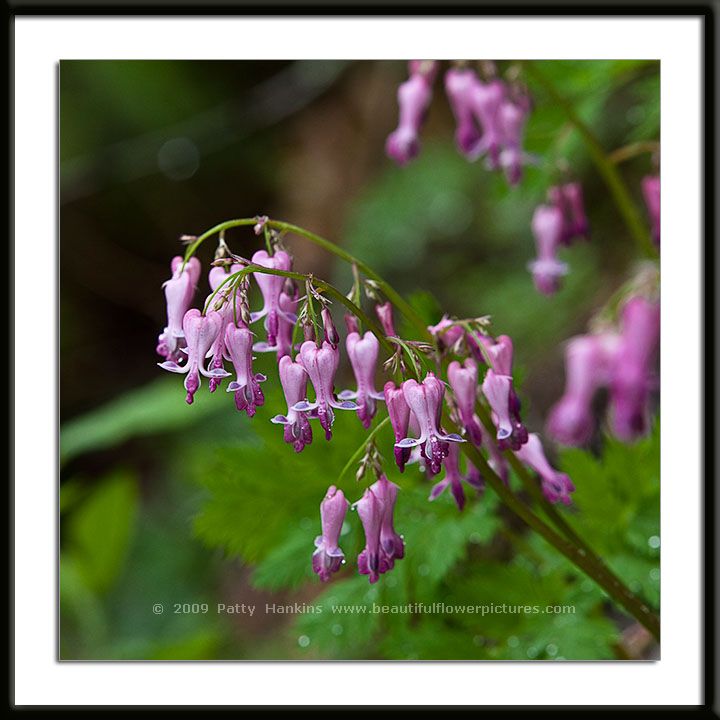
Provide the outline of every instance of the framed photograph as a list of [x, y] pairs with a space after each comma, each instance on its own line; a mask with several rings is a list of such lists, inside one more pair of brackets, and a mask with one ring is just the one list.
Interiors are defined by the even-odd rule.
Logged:
[[682, 706], [713, 713], [713, 555], [702, 554], [703, 533], [713, 526], [712, 457], [705, 458], [704, 319], [711, 318], [698, 289], [713, 286], [714, 20], [712, 7], [564, 15], [559, 7], [518, 15], [474, 7], [372, 10], [348, 18], [316, 7], [269, 16], [254, 8], [127, 9], [107, 17], [71, 8], [51, 16], [21, 6], [11, 12], [14, 129], [14, 569], [14, 708], [113, 706], [573, 708]]

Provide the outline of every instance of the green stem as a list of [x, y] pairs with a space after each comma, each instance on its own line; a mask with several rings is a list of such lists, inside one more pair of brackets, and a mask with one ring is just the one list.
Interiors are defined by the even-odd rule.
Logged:
[[338, 486], [346, 474], [354, 464], [356, 464], [363, 455], [368, 445], [375, 437], [390, 421], [390, 417], [388, 416], [379, 422], [349, 459], [339, 474], [336, 483]]
[[554, 102], [562, 108], [571, 124], [575, 127], [582, 137], [599, 172], [605, 181], [624, 221], [640, 252], [646, 257], [657, 258], [659, 253], [652, 241], [648, 230], [616, 166], [605, 152], [597, 138], [588, 126], [579, 116], [572, 105], [558, 90], [550, 79], [539, 67], [535, 61], [528, 60], [523, 62], [526, 70], [545, 90]]
[[[492, 470], [484, 457], [473, 444], [466, 442], [461, 447], [466, 456], [481, 472], [486, 481], [508, 507], [530, 527], [591, 578], [630, 614], [649, 630], [655, 639], [659, 641], [660, 629], [659, 617], [651, 611], [649, 607], [630, 591], [625, 584], [606, 567], [600, 563], [583, 548], [576, 546], [568, 539], [560, 535], [522, 503]], [[443, 423], [452, 431], [458, 430], [448, 418], [444, 416]]]

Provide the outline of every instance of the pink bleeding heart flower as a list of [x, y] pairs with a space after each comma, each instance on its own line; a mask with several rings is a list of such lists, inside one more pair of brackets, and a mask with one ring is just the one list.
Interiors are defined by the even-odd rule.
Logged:
[[210, 378], [220, 378], [230, 376], [223, 368], [207, 370], [204, 366], [204, 361], [212, 345], [222, 328], [223, 320], [220, 314], [214, 311], [209, 311], [204, 317], [198, 309], [192, 309], [187, 311], [183, 319], [183, 330], [187, 345], [185, 351], [187, 355], [187, 362], [182, 366], [172, 361], [167, 361], [158, 365], [162, 368], [172, 372], [188, 374], [183, 385], [187, 391], [186, 402], [191, 405], [195, 394], [200, 386], [200, 374]]
[[253, 333], [243, 324], [236, 326], [232, 321], [226, 326], [225, 335], [225, 345], [227, 356], [232, 363], [236, 373], [236, 380], [228, 385], [227, 392], [234, 392], [236, 408], [240, 411], [245, 411], [250, 418], [256, 413], [256, 407], [264, 405], [264, 396], [258, 383], [266, 381], [266, 377], [260, 373], [254, 374], [252, 364], [254, 358], [252, 357]]
[[175, 256], [171, 263], [172, 277], [162, 285], [166, 299], [167, 313], [167, 324], [158, 338], [157, 353], [169, 361], [179, 362], [182, 357], [181, 352], [185, 344], [182, 324], [184, 316], [190, 306], [199, 278], [201, 266], [197, 258], [191, 257], [183, 269], [183, 257]]
[[417, 446], [422, 446], [422, 452], [426, 460], [426, 464], [432, 474], [436, 474], [440, 469], [443, 458], [447, 456], [449, 450], [447, 442], [465, 442], [463, 438], [454, 433], [446, 434], [440, 428], [444, 390], [444, 384], [437, 379], [433, 373], [427, 373], [426, 377], [421, 384], [413, 379], [405, 381], [402, 386], [405, 399], [417, 422], [419, 429], [419, 438], [406, 437], [395, 443], [395, 448], [411, 448]]
[[389, 301], [383, 304], [377, 304], [375, 307], [375, 312], [386, 335], [390, 337], [394, 337], [397, 335], [394, 324], [393, 315], [393, 309], [392, 305]]
[[449, 448], [449, 452], [444, 464], [445, 474], [443, 479], [434, 485], [428, 499], [432, 501], [441, 495], [448, 486], [458, 508], [462, 512], [466, 501], [463, 485], [463, 481], [469, 484], [477, 490], [482, 490], [484, 486], [482, 479], [476, 468], [469, 463], [468, 471], [464, 476], [460, 470], [460, 453], [458, 445], [452, 444]]
[[323, 325], [324, 337], [327, 342], [335, 349], [340, 344], [340, 337], [333, 320], [332, 316], [328, 307], [323, 307], [321, 313], [321, 317]]
[[476, 119], [474, 101], [474, 95], [480, 81], [474, 70], [465, 68], [452, 68], [446, 72], [444, 81], [445, 89], [456, 123], [455, 140], [459, 151], [473, 160], [482, 136], [482, 131]]
[[[225, 337], [225, 329], [233, 320], [236, 313], [235, 296], [237, 291], [231, 289], [231, 275], [241, 270], [241, 266], [233, 263], [229, 273], [222, 267], [212, 267], [208, 276], [209, 284], [214, 294], [209, 295], [206, 301], [207, 309], [217, 311], [223, 319], [223, 325], [210, 350], [211, 360], [209, 367], [215, 369], [223, 368], [223, 360], [226, 356]], [[214, 392], [221, 383], [221, 378], [211, 378], [209, 382], [210, 392]]]
[[254, 344], [253, 351], [262, 353], [269, 352], [276, 352], [278, 360], [283, 357], [292, 353], [292, 342], [293, 334], [297, 318], [296, 313], [299, 300], [299, 294], [297, 288], [293, 287], [289, 293], [285, 288], [280, 294], [278, 304], [280, 311], [276, 345], [272, 346], [266, 341], [259, 341]]
[[648, 407], [650, 390], [653, 385], [652, 369], [651, 365], [658, 345], [660, 333], [660, 304], [641, 296], [635, 296], [626, 301], [621, 312], [622, 323], [620, 341], [610, 379], [610, 396], [612, 428], [615, 435], [624, 442], [631, 442], [647, 433], [649, 424], [648, 415]]
[[565, 350], [565, 388], [563, 396], [551, 409], [548, 417], [547, 426], [549, 435], [557, 441], [565, 445], [578, 446], [586, 444], [594, 433], [595, 423], [592, 408], [593, 397], [598, 389], [608, 384], [619, 345], [619, 337], [613, 333], [602, 333], [575, 337], [568, 341]]
[[[294, 325], [297, 319], [284, 311], [280, 308], [280, 298], [285, 282], [285, 277], [255, 272], [253, 275], [262, 293], [264, 304], [262, 310], [251, 313], [251, 322], [255, 322], [261, 318], [265, 318], [265, 328], [267, 332], [267, 343], [269, 347], [275, 347], [281, 318]], [[290, 271], [292, 263], [289, 255], [280, 249], [271, 256], [264, 250], [259, 250], [252, 255], [251, 262], [255, 265], [285, 272]]]
[[430, 104], [432, 97], [432, 77], [425, 72], [413, 72], [408, 80], [401, 84], [398, 90], [399, 118], [398, 127], [388, 136], [385, 147], [387, 155], [399, 165], [404, 166], [418, 155], [420, 148], [419, 133]]
[[643, 197], [645, 202], [650, 221], [652, 237], [656, 246], [660, 247], [660, 212], [661, 208], [660, 191], [660, 178], [658, 174], [644, 177], [641, 184]]
[[404, 556], [404, 539], [394, 529], [394, 512], [399, 486], [389, 481], [383, 473], [378, 480], [369, 488], [382, 506], [382, 516], [380, 528], [380, 550], [383, 560], [379, 565], [387, 570], [393, 569], [395, 560], [401, 560]]
[[313, 570], [323, 582], [327, 582], [333, 573], [339, 570], [344, 561], [344, 554], [339, 547], [339, 540], [343, 524], [349, 504], [342, 491], [334, 486], [330, 486], [325, 497], [320, 505], [321, 525], [322, 533], [315, 540], [316, 549], [312, 557], [312, 564]]
[[368, 575], [370, 583], [376, 583], [380, 575], [389, 569], [388, 562], [382, 549], [380, 538], [385, 508], [383, 500], [376, 495], [372, 489], [368, 487], [360, 499], [353, 506], [357, 511], [364, 529], [366, 545], [357, 558], [359, 574]]
[[[408, 433], [410, 414], [410, 409], [405, 400], [404, 393], [402, 387], [398, 388], [392, 381], [388, 381], [384, 387], [384, 397], [388, 412], [396, 443], [407, 437]], [[411, 452], [411, 448], [400, 447], [394, 446], [394, 454], [397, 466], [403, 472], [404, 468], [410, 457]]]
[[311, 403], [306, 400], [300, 401], [293, 406], [294, 410], [304, 412], [313, 411], [314, 415], [318, 417], [328, 440], [332, 437], [332, 427], [334, 420], [334, 413], [332, 409], [357, 410], [357, 405], [351, 401], [339, 401], [335, 399], [333, 385], [339, 362], [339, 351], [325, 340], [319, 349], [314, 341], [306, 341], [300, 346], [299, 361], [305, 369], [312, 383], [315, 393], [315, 401]]
[[557, 259], [557, 252], [563, 240], [563, 218], [562, 211], [554, 205], [540, 205], [535, 211], [532, 221], [532, 230], [535, 238], [537, 253], [537, 259], [529, 263], [528, 268], [532, 273], [535, 286], [540, 293], [547, 295], [553, 294], [558, 290], [560, 283], [560, 278], [569, 272], [567, 264]]
[[474, 115], [482, 130], [481, 138], [471, 153], [466, 153], [470, 160], [474, 160], [482, 156], [487, 155], [486, 163], [489, 169], [495, 170], [500, 167], [501, 149], [503, 142], [503, 130], [501, 122], [500, 111], [506, 97], [507, 91], [504, 83], [499, 79], [494, 79], [486, 83], [478, 81], [473, 84], [471, 99]]
[[301, 402], [306, 402], [308, 374], [303, 366], [298, 362], [293, 361], [289, 355], [284, 355], [278, 362], [279, 375], [288, 408], [287, 415], [277, 415], [270, 419], [272, 423], [285, 425], [284, 438], [286, 443], [292, 444], [296, 452], [302, 451], [304, 447], [312, 443], [312, 431], [308, 417], [308, 413], [294, 409]]
[[428, 330], [436, 341], [441, 350], [454, 347], [464, 335], [464, 331], [462, 327], [456, 324], [449, 318], [445, 315], [436, 325], [428, 326]]
[[448, 379], [454, 394], [462, 423], [468, 436], [472, 443], [479, 446], [482, 442], [481, 423], [475, 412], [478, 388], [478, 374], [477, 363], [471, 358], [467, 358], [462, 365], [457, 361], [451, 362], [448, 368]]
[[491, 337], [477, 332], [474, 338], [480, 348], [481, 347], [480, 356], [497, 374], [512, 376], [513, 354], [513, 344], [511, 338], [506, 335], [501, 335], [494, 339]]
[[541, 477], [542, 490], [547, 500], [552, 503], [561, 502], [567, 506], [571, 503], [570, 493], [575, 492], [575, 487], [567, 474], [555, 470], [549, 463], [545, 455], [541, 440], [537, 434], [531, 433], [526, 444], [514, 453], [519, 460], [536, 472]]
[[579, 182], [574, 182], [551, 187], [548, 192], [551, 204], [561, 210], [563, 217], [563, 226], [561, 244], [568, 246], [577, 238], [588, 239], [589, 235], [589, 222], [585, 212], [582, 188]]
[[350, 333], [346, 339], [346, 348], [357, 384], [357, 391], [343, 391], [338, 396], [340, 400], [357, 400], [357, 414], [364, 428], [369, 428], [376, 411], [376, 400], [384, 400], [384, 394], [376, 391], [375, 386], [375, 375], [380, 343], [373, 333], [368, 331], [361, 337], [357, 332]]
[[529, 113], [530, 103], [528, 98], [523, 97], [516, 101], [506, 100], [500, 105], [498, 122], [500, 129], [502, 148], [499, 158], [499, 165], [504, 168], [508, 183], [512, 186], [516, 185], [522, 180], [523, 166], [533, 160], [523, 149], [523, 140], [525, 125]]
[[492, 411], [493, 420], [497, 429], [496, 437], [498, 446], [501, 450], [509, 448], [516, 450], [527, 441], [528, 433], [520, 418], [519, 411], [519, 402], [515, 393], [511, 376], [498, 374], [491, 367], [487, 372], [482, 385], [482, 390]]

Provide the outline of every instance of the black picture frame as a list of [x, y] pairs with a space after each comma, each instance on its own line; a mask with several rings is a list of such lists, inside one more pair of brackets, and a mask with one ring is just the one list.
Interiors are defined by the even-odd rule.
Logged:
[[[582, 5], [566, 0], [548, 3], [508, 0], [502, 3], [487, 4], [471, 0], [455, 0], [449, 5], [420, 0], [396, 0], [391, 4], [376, 0], [343, 4], [322, 0], [311, 2], [291, 2], [287, 0], [267, 0], [261, 3], [218, 0], [202, 3], [179, 0], [155, 0], [151, 3], [135, 0], [100, 2], [89, 0], [62, 2], [16, 0], [5, 5], [7, 36], [6, 98], [12, 119], [14, 62], [13, 27], [15, 17], [105, 15], [128, 16], [211, 16], [215, 15], [272, 16], [436, 16], [470, 15], [474, 16], [525, 15], [557, 17], [564, 16], [693, 16], [703, 18], [703, 77], [704, 122], [703, 215], [704, 219], [703, 262], [703, 365], [701, 370], [704, 393], [702, 412], [703, 442], [704, 555], [703, 612], [702, 703], [697, 706], [554, 706], [452, 706], [457, 711], [478, 710], [500, 712], [576, 713], [582, 711], [593, 711], [677, 714], [689, 712], [704, 717], [720, 717], [717, 693], [719, 681], [716, 663], [718, 642], [716, 561], [718, 498], [715, 485], [717, 473], [715, 449], [719, 440], [714, 421], [718, 397], [715, 376], [717, 357], [716, 319], [718, 262], [716, 252], [717, 164], [717, 53], [715, 45], [719, 20], [718, 1], [683, 3], [638, 1], [628, 4], [615, 0]], [[439, 710], [445, 706], [386, 708], [374, 706], [304, 706], [304, 709], [331, 711], [388, 709]], [[9, 642], [10, 708], [16, 711], [38, 709], [14, 704], [12, 662], [14, 646]], [[13, 171], [12, 158], [13, 130], [10, 122], [8, 144], [3, 150], [11, 189]], [[275, 710], [288, 708], [269, 706], [215, 706], [203, 710]], [[14, 281], [11, 270], [8, 285], [9, 328], [13, 327], [14, 303]], [[8, 237], [14, 237], [11, 192], [7, 198]], [[109, 706], [48, 707], [43, 705], [42, 709], [98, 710]], [[13, 522], [12, 486], [10, 482], [9, 521], [11, 538]], [[14, 459], [9, 449], [9, 477], [14, 478]], [[8, 243], [8, 268], [14, 262], [12, 243]], [[12, 538], [9, 544], [9, 568], [12, 573]], [[157, 707], [124, 706], [128, 709], [161, 709]], [[198, 707], [180, 708], [169, 706], [163, 709], [194, 710]], [[14, 376], [12, 372], [9, 377], [11, 398]]]

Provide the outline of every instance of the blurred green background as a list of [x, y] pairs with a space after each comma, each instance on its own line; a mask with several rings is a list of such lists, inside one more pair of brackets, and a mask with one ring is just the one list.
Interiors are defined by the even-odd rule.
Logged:
[[[156, 368], [155, 343], [165, 321], [162, 288], [182, 233], [196, 234], [225, 219], [265, 214], [306, 227], [341, 244], [391, 281], [432, 323], [444, 312], [461, 317], [491, 315], [494, 332], [513, 335], [527, 425], [541, 434], [547, 410], [563, 391], [562, 341], [584, 330], [588, 319], [635, 270], [636, 250], [578, 135], [555, 104], [528, 79], [535, 106], [527, 127], [527, 149], [540, 157], [517, 188], [508, 188], [503, 178], [465, 160], [454, 149], [452, 116], [439, 81], [425, 127], [421, 156], [405, 169], [396, 168], [383, 154], [384, 139], [396, 124], [396, 90], [407, 70], [397, 62], [225, 62], [63, 61], [60, 66], [61, 461], [60, 654], [61, 659], [584, 659], [649, 657], [656, 651], [632, 622], [608, 603], [604, 594], [506, 513], [489, 490], [458, 514], [448, 497], [427, 504], [428, 484], [416, 470], [389, 477], [402, 485], [396, 526], [407, 538], [407, 557], [374, 588], [357, 575], [352, 561], [325, 587], [309, 571], [321, 497], [365, 435], [354, 414], [341, 414], [331, 444], [321, 438], [297, 457], [268, 418], [285, 409], [271, 357], [259, 359], [267, 401], [252, 423], [236, 412], [226, 393], [201, 391], [191, 409], [184, 402], [181, 380]], [[602, 436], [592, 452], [564, 451], [552, 456], [577, 485], [574, 507], [563, 511], [631, 588], [655, 606], [659, 601], [659, 459], [657, 427], [650, 438], [629, 448]], [[638, 61], [560, 61], [539, 63], [609, 151], [659, 137], [659, 63]], [[529, 218], [565, 164], [583, 184], [593, 239], [561, 253], [573, 271], [553, 298], [538, 296], [525, 266], [535, 253]], [[554, 616], [332, 616], [332, 603], [437, 602], [574, 604], [575, 614]], [[297, 266], [349, 289], [349, 271], [301, 239], [290, 240]], [[653, 166], [645, 153], [622, 164], [621, 172], [639, 204], [639, 181]], [[263, 613], [265, 603], [296, 603], [323, 606], [325, 613]], [[258, 244], [253, 232], [237, 230], [226, 237], [234, 251], [249, 256]], [[351, 512], [342, 542], [347, 555], [362, 546], [357, 519]], [[256, 615], [217, 615], [218, 602], [258, 604]], [[173, 612], [174, 603], [208, 603], [208, 613]], [[341, 485], [352, 501], [363, 492], [351, 477]], [[205, 246], [199, 254], [206, 270], [213, 250]], [[339, 385], [353, 384], [344, 368]]]

